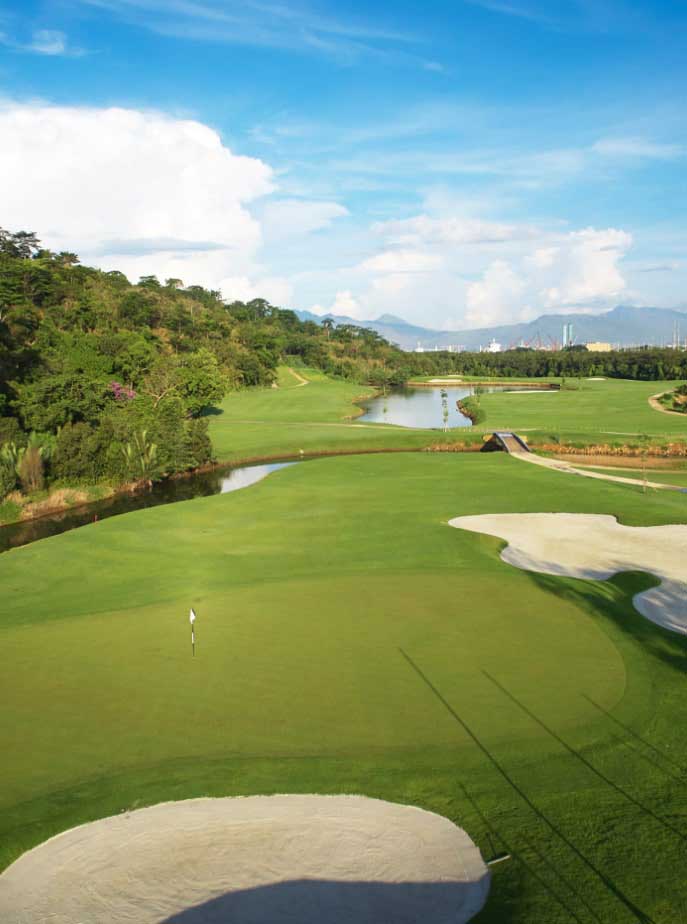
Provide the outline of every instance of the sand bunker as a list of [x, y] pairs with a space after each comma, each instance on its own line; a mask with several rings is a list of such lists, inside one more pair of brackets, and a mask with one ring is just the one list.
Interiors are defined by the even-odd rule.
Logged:
[[479, 852], [466, 833], [445, 818], [419, 809], [356, 796], [284, 796], [188, 800], [163, 804], [91, 823], [61, 834], [21, 857], [0, 876], [0, 920], [5, 924], [221, 924], [421, 924], [458, 924], [469, 921], [484, 905], [489, 889], [489, 874]]
[[642, 527], [629, 527], [619, 524], [614, 517], [605, 515], [539, 513], [535, 514], [506, 514], [457, 517], [448, 522], [454, 527], [499, 537], [507, 541], [508, 545], [501, 554], [503, 560], [522, 569], [558, 575], [605, 580], [621, 571], [646, 571], [661, 579], [661, 585], [634, 596], [634, 606], [646, 618], [672, 631], [687, 634], [687, 525]]

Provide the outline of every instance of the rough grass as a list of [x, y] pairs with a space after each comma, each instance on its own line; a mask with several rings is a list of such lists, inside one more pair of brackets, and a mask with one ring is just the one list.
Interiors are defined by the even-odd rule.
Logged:
[[[630, 596], [653, 580], [645, 575], [625, 575], [610, 582], [578, 581], [524, 573], [499, 561], [500, 541], [448, 528], [445, 521], [460, 514], [548, 510], [615, 514], [630, 525], [687, 521], [682, 495], [644, 495], [632, 488], [571, 478], [500, 456], [396, 454], [320, 460], [283, 470], [244, 492], [154, 508], [105, 521], [0, 556], [2, 671], [0, 693], [8, 707], [0, 715], [0, 854], [3, 864], [60, 829], [137, 805], [201, 795], [282, 792], [357, 792], [420, 805], [454, 818], [478, 841], [485, 855], [508, 848], [515, 858], [495, 868], [492, 896], [480, 924], [583, 922], [677, 921], [687, 899], [684, 871], [687, 819], [684, 680], [687, 639], [666, 633], [633, 612]], [[198, 655], [191, 659], [187, 615], [191, 603], [198, 611]]]

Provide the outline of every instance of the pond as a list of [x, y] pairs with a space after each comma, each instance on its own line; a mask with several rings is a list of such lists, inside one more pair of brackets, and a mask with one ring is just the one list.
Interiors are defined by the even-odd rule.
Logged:
[[139, 493], [118, 495], [78, 508], [48, 515], [32, 520], [0, 527], [0, 553], [37, 540], [62, 533], [94, 521], [145, 508], [240, 490], [258, 482], [274, 471], [296, 464], [295, 461], [264, 464], [258, 464], [233, 468], [223, 467], [209, 472], [195, 473], [185, 477], [160, 482], [153, 485], [151, 489]]
[[[444, 429], [472, 426], [471, 421], [458, 410], [457, 402], [474, 394], [474, 386], [462, 385], [447, 385], [445, 386], [394, 389], [386, 395], [379, 396], [362, 403], [365, 413], [357, 418], [357, 422], [385, 423], [408, 428], [423, 429]], [[481, 392], [528, 391], [542, 390], [519, 385], [505, 386], [490, 386], [480, 386]]]

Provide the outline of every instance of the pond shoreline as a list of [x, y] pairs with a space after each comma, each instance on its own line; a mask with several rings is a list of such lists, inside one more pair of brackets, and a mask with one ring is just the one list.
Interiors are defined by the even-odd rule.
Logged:
[[127, 483], [113, 489], [101, 498], [73, 504], [63, 503], [41, 509], [40, 513], [5, 522], [0, 523], [0, 538], [5, 529], [15, 528], [55, 518], [67, 514], [85, 514], [90, 508], [97, 515], [97, 508], [109, 502], [148, 495], [161, 486], [190, 480], [197, 477], [225, 471], [229, 473], [236, 470], [261, 465], [296, 462], [328, 457], [372, 454], [427, 451], [430, 447], [379, 447], [381, 448], [324, 450], [305, 451], [295, 454], [276, 454], [246, 457], [230, 461], [220, 461], [202, 466], [186, 472], [176, 473], [155, 483]]
[[406, 387], [411, 388], [421, 387], [438, 388], [444, 388], [448, 386], [465, 387], [497, 387], [507, 389], [512, 387], [523, 388], [530, 390], [538, 389], [543, 390], [558, 390], [562, 389], [559, 383], [524, 381], [491, 381], [487, 380], [475, 381], [455, 379], [439, 379], [431, 382], [410, 380], [406, 383]]

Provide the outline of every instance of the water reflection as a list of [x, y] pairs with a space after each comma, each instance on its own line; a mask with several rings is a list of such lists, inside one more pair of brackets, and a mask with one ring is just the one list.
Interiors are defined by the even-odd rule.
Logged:
[[359, 422], [386, 423], [409, 428], [428, 429], [443, 429], [471, 426], [471, 421], [458, 410], [456, 402], [472, 394], [472, 388], [464, 386], [449, 386], [442, 388], [407, 388], [395, 390], [384, 396], [379, 396], [364, 403], [365, 413], [357, 419]]
[[365, 413], [356, 419], [360, 422], [375, 423], [384, 423], [408, 428], [423, 429], [447, 429], [459, 427], [468, 427], [472, 425], [471, 420], [463, 415], [458, 409], [456, 402], [471, 395], [495, 392], [518, 391], [539, 391], [537, 387], [518, 386], [478, 385], [473, 386], [461, 385], [457, 386], [445, 385], [441, 387], [404, 388], [395, 390], [362, 403]]
[[84, 508], [64, 511], [34, 520], [0, 527], [0, 552], [73, 529], [92, 522], [140, 509], [201, 497], [227, 493], [242, 489], [258, 482], [274, 471], [296, 464], [296, 462], [282, 462], [247, 466], [231, 469], [227, 467], [155, 484], [150, 490], [131, 495], [120, 495], [91, 504]]

